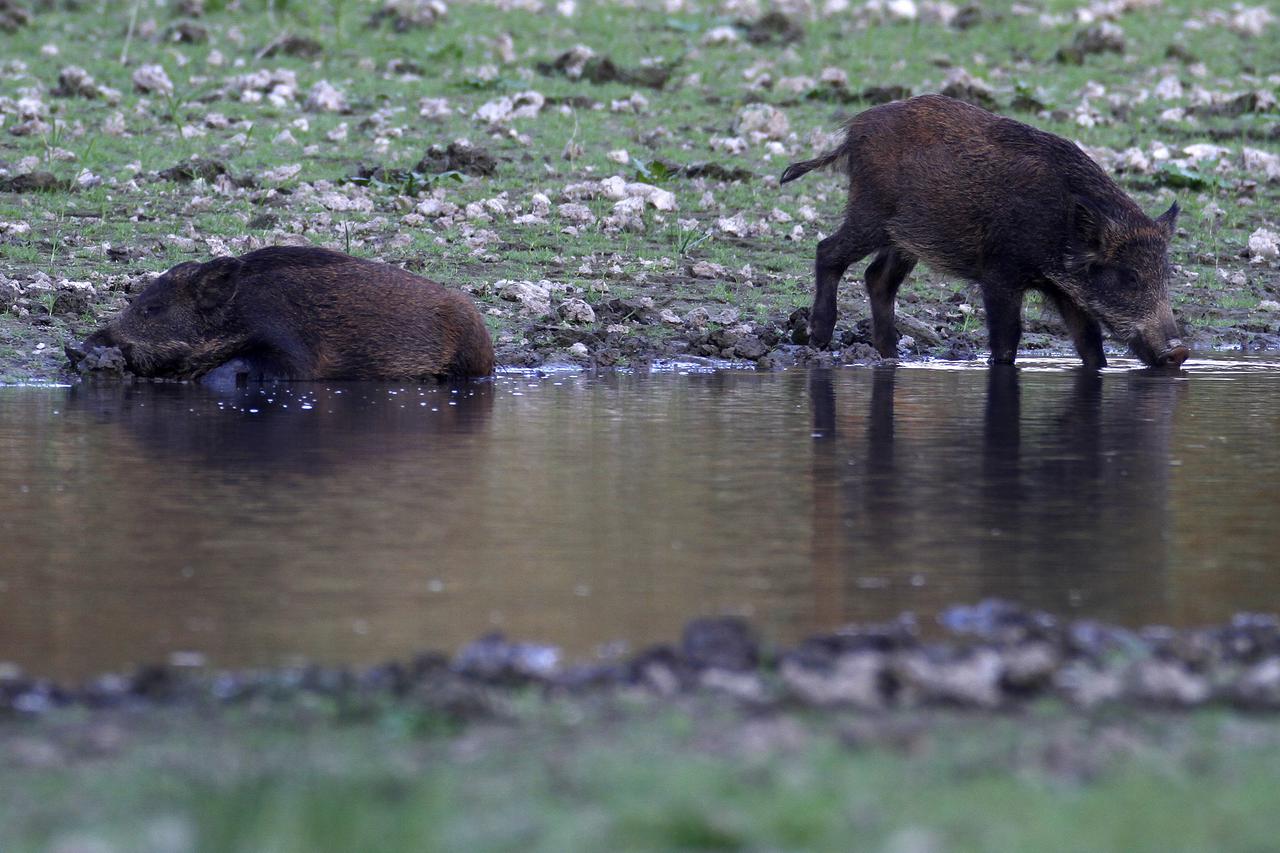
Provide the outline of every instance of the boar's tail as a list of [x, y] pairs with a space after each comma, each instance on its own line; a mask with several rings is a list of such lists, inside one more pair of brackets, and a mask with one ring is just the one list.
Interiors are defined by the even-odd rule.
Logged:
[[811, 171], [827, 167], [847, 156], [846, 147], [842, 145], [816, 158], [791, 164], [783, 172], [779, 183], [786, 183], [797, 179]]

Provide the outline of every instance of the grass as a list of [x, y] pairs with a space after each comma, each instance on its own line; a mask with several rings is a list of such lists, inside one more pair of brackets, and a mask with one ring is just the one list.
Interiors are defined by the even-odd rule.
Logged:
[[705, 698], [697, 707], [616, 706], [592, 710], [567, 702], [521, 701], [515, 722], [457, 730], [407, 708], [389, 709], [361, 722], [273, 719], [227, 712], [185, 720], [180, 712], [154, 712], [122, 718], [0, 724], [9, 755], [46, 756], [44, 767], [5, 767], [11, 793], [0, 804], [0, 845], [11, 851], [42, 850], [74, 840], [113, 845], [108, 849], [327, 850], [879, 850], [883, 849], [1149, 851], [1267, 850], [1280, 828], [1273, 774], [1280, 741], [1273, 722], [1242, 722], [1216, 712], [1191, 715], [1105, 714], [1083, 719], [1047, 705], [1018, 718], [977, 719], [953, 712], [923, 716], [895, 726], [873, 716], [746, 716]]

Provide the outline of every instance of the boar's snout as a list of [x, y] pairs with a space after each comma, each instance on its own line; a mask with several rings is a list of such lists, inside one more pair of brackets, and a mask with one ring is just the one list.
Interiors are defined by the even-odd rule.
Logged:
[[1164, 351], [1158, 358], [1158, 366], [1164, 367], [1177, 368], [1190, 356], [1190, 349], [1178, 339], [1174, 339], [1169, 342], [1169, 348]]
[[1173, 333], [1166, 332], [1153, 335], [1138, 334], [1130, 342], [1131, 349], [1148, 367], [1177, 368], [1190, 356], [1190, 349]]

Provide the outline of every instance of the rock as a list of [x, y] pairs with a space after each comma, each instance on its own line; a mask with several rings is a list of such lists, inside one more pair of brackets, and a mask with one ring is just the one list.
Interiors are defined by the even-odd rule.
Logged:
[[589, 354], [589, 349], [583, 342], [576, 342], [569, 346], [567, 351], [572, 355], [579, 358], [586, 358]]
[[1252, 263], [1260, 263], [1270, 261], [1275, 261], [1280, 254], [1280, 234], [1260, 226], [1248, 238], [1248, 249]]
[[1235, 700], [1246, 707], [1264, 709], [1280, 709], [1280, 657], [1272, 656], [1247, 669], [1241, 676], [1235, 688]]
[[740, 358], [748, 360], [756, 360], [765, 355], [768, 351], [768, 347], [759, 337], [753, 336], [740, 338], [734, 346], [735, 354]]
[[745, 135], [756, 141], [784, 139], [790, 131], [789, 122], [783, 111], [768, 104], [760, 103], [748, 105], [740, 112], [733, 128], [734, 132], [740, 135]]
[[473, 114], [473, 119], [493, 125], [504, 124], [515, 119], [534, 117], [539, 113], [545, 103], [545, 97], [539, 92], [530, 90], [511, 96], [503, 96], [485, 103]]
[[713, 668], [731, 671], [755, 670], [759, 663], [759, 643], [754, 631], [744, 620], [734, 617], [710, 617], [692, 620], [685, 626], [680, 649], [686, 661], [698, 669]]
[[485, 682], [505, 684], [515, 684], [547, 679], [557, 671], [561, 657], [559, 649], [553, 646], [530, 643], [517, 643], [507, 642], [502, 634], [496, 633], [482, 638], [464, 647], [452, 662], [452, 669], [456, 672]]
[[396, 32], [405, 32], [412, 29], [431, 27], [447, 15], [447, 5], [441, 0], [386, 0], [379, 9], [372, 14], [369, 20], [369, 26], [376, 27], [389, 21]]
[[518, 302], [527, 313], [538, 315], [547, 314], [550, 310], [550, 282], [542, 281], [536, 283], [526, 280], [500, 280], [493, 285], [501, 299]]
[[54, 95], [66, 97], [81, 97], [93, 99], [99, 97], [102, 93], [92, 76], [84, 69], [78, 66], [68, 66], [60, 71], [58, 85], [53, 91]]
[[571, 324], [583, 324], [594, 323], [596, 319], [595, 313], [591, 306], [583, 300], [578, 298], [571, 298], [561, 303], [557, 308], [557, 314], [564, 321]]
[[304, 107], [307, 111], [344, 113], [351, 112], [344, 94], [326, 80], [320, 80], [313, 85], [309, 91]]
[[885, 688], [888, 678], [887, 657], [882, 652], [862, 651], [839, 655], [832, 663], [829, 669], [805, 666], [791, 657], [783, 661], [779, 674], [789, 690], [805, 703], [822, 707], [845, 705], [867, 710], [879, 710], [887, 704]]
[[138, 91], [146, 93], [155, 93], [163, 95], [171, 95], [174, 91], [174, 86], [162, 66], [154, 64], [147, 64], [139, 67], [134, 73], [131, 78], [134, 86]]
[[1204, 677], [1187, 670], [1181, 663], [1156, 659], [1140, 660], [1132, 665], [1128, 674], [1128, 688], [1136, 698], [1150, 703], [1180, 707], [1188, 707], [1201, 704], [1211, 697], [1210, 684]]
[[1001, 656], [990, 648], [977, 648], [967, 652], [936, 658], [924, 651], [913, 651], [900, 654], [895, 658], [893, 670], [907, 696], [917, 701], [944, 702], [988, 709], [998, 708], [1002, 701], [1000, 682], [1003, 671]]
[[1244, 169], [1256, 178], [1264, 179], [1268, 182], [1280, 182], [1280, 154], [1274, 154], [1247, 146], [1242, 148], [1242, 160]]
[[690, 266], [688, 271], [691, 276], [695, 278], [708, 279], [723, 279], [727, 277], [728, 271], [723, 265], [705, 261], [697, 261]]
[[121, 350], [116, 347], [95, 348], [87, 352], [81, 351], [68, 344], [63, 351], [74, 368], [81, 373], [100, 372], [121, 374], [127, 371], [127, 366]]

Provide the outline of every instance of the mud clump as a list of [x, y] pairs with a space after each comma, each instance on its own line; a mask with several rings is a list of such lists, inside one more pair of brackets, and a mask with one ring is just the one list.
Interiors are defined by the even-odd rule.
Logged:
[[777, 11], [772, 11], [752, 22], [742, 22], [739, 26], [744, 29], [747, 41], [755, 45], [786, 45], [801, 41], [805, 38], [804, 28], [786, 15]]
[[629, 68], [621, 66], [608, 56], [596, 56], [591, 51], [581, 48], [576, 48], [562, 54], [550, 63], [543, 62], [536, 65], [538, 72], [546, 76], [565, 76], [571, 79], [584, 79], [594, 84], [618, 83], [631, 86], [638, 86], [660, 90], [666, 86], [676, 67], [676, 63], [666, 64], [642, 65]]
[[22, 27], [30, 25], [33, 20], [32, 13], [23, 5], [12, 0], [0, 0], [0, 30], [9, 33], [15, 33]]
[[1065, 64], [1081, 65], [1088, 55], [1106, 53], [1123, 53], [1126, 43], [1124, 34], [1120, 27], [1112, 23], [1104, 21], [1077, 33], [1071, 45], [1061, 48], [1055, 56], [1058, 61]]
[[54, 192], [71, 191], [71, 181], [57, 178], [53, 173], [46, 171], [34, 171], [6, 178], [0, 178], [0, 192], [24, 193], [43, 192]]
[[249, 176], [235, 176], [224, 161], [208, 158], [196, 158], [175, 165], [156, 173], [159, 179], [180, 183], [189, 183], [199, 178], [209, 184], [215, 183], [220, 176], [225, 176], [237, 187], [256, 187], [256, 180]]
[[443, 148], [438, 145], [432, 145], [415, 167], [415, 171], [422, 174], [438, 174], [448, 172], [456, 172], [477, 177], [491, 177], [497, 172], [498, 159], [485, 148], [452, 142]]

